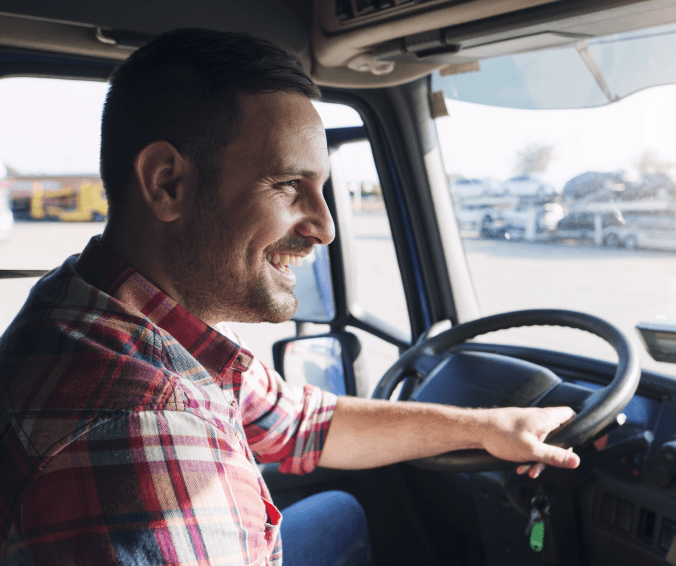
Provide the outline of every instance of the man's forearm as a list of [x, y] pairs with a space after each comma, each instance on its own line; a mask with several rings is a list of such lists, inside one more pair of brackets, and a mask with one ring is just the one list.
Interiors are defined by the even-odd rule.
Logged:
[[325, 444], [319, 462], [319, 466], [347, 469], [369, 468], [437, 454], [451, 450], [480, 447], [476, 440], [480, 424], [478, 419], [470, 414], [471, 410], [425, 403], [403, 402], [396, 403], [380, 400], [370, 400], [342, 396], [338, 401]]
[[560, 466], [575, 467], [580, 459], [559, 448], [542, 444], [547, 434], [575, 415], [569, 408], [537, 409], [467, 409], [426, 403], [398, 402], [341, 397], [338, 403], [319, 462], [320, 466], [345, 469], [360, 469], [380, 466], [402, 461], [436, 455], [448, 451], [475, 448], [485, 449], [499, 457], [517, 462], [537, 461]]

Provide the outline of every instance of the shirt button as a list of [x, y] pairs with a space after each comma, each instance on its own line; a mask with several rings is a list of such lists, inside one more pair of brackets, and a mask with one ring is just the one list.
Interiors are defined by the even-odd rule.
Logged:
[[230, 402], [231, 406], [234, 407], [235, 407], [236, 403], [236, 400], [234, 399], [233, 398]]
[[241, 364], [242, 360], [242, 356], [240, 355], [238, 355], [235, 360], [235, 364]]

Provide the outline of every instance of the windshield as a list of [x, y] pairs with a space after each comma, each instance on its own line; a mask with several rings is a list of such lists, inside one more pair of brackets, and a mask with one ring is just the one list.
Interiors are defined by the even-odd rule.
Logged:
[[[676, 85], [647, 89], [621, 101], [597, 108], [566, 110], [529, 110], [498, 108], [446, 99], [450, 116], [436, 120], [448, 181], [482, 315], [528, 308], [561, 308], [591, 313], [612, 322], [639, 341], [636, 323], [676, 323]], [[543, 347], [616, 361], [615, 353], [599, 339], [575, 330], [530, 328], [489, 335], [485, 340]], [[643, 349], [642, 366], [676, 376], [676, 365], [656, 362]]]
[[[640, 30], [599, 38], [567, 37], [559, 34], [543, 33], [461, 50], [460, 55], [471, 57], [485, 57], [479, 64], [476, 72], [446, 75], [444, 70], [433, 75], [433, 90], [443, 90], [447, 98], [501, 107], [533, 109], [575, 108], [594, 107], [624, 98], [638, 91], [652, 86], [676, 83], [676, 25], [672, 24], [646, 30]], [[556, 44], [568, 44], [555, 49], [532, 51], [535, 47]], [[530, 51], [503, 56], [506, 51]]]

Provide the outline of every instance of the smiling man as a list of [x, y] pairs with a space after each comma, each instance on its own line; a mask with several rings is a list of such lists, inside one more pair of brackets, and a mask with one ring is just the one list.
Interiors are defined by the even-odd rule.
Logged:
[[530, 471], [536, 476], [543, 464], [576, 467], [578, 456], [542, 442], [549, 432], [573, 416], [569, 408], [469, 410], [433, 405], [382, 402], [335, 396], [311, 386], [293, 389], [243, 347], [224, 321], [277, 322], [288, 320], [295, 312], [294, 276], [287, 265], [300, 263], [316, 244], [329, 244], [335, 231], [322, 191], [330, 170], [324, 129], [311, 101], [320, 95], [295, 58], [267, 42], [243, 35], [182, 29], [163, 36], [136, 52], [112, 77], [102, 121], [101, 171], [111, 209], [105, 233], [38, 283], [21, 312], [0, 341], [1, 419], [4, 431], [0, 446], [0, 500], [5, 518], [0, 533], [0, 555], [3, 564], [281, 564], [281, 536], [285, 536], [285, 564], [365, 564], [369, 559], [368, 533], [363, 512], [353, 497], [335, 491], [285, 509], [284, 525], [255, 462], [279, 462], [281, 471], [303, 474], [317, 467], [365, 468], [467, 448], [484, 448], [497, 456], [519, 462], [539, 461]]

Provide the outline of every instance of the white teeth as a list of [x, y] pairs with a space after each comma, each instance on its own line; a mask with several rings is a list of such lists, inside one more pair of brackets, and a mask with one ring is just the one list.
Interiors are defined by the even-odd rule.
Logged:
[[301, 267], [303, 263], [303, 257], [295, 255], [287, 254], [282, 254], [277, 253], [273, 254], [266, 254], [266, 260], [270, 263], [274, 265], [280, 265], [287, 268], [291, 265]]

